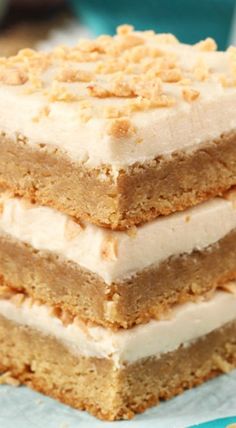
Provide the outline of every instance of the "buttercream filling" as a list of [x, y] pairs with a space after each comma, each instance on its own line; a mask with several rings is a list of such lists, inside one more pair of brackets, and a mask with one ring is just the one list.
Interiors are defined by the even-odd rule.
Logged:
[[53, 337], [61, 342], [72, 352], [76, 355], [81, 355], [87, 357], [111, 358], [118, 367], [126, 363], [131, 363], [143, 358], [153, 356], [158, 357], [163, 354], [174, 351], [181, 346], [187, 346], [198, 339], [236, 319], [236, 283], [230, 283], [230, 291], [216, 291], [210, 300], [201, 300], [176, 306], [170, 313], [168, 319], [158, 320], [152, 320], [146, 324], [136, 326], [131, 329], [114, 331], [98, 326], [89, 326], [77, 321], [64, 325], [60, 319], [52, 315], [50, 310], [46, 305], [32, 304], [31, 299], [27, 299], [20, 305], [16, 305], [13, 300], [0, 299], [0, 314], [4, 317], [17, 323], [37, 330], [43, 334]]
[[151, 266], [155, 266], [172, 256], [177, 256], [183, 254], [190, 254], [194, 250], [203, 250], [212, 245], [236, 228], [236, 220], [235, 197], [231, 199], [217, 198], [181, 212], [157, 219], [138, 228], [135, 233], [119, 232], [104, 229], [88, 223], [83, 228], [68, 216], [50, 208], [31, 204], [19, 198], [12, 198], [4, 192], [1, 197], [2, 212], [0, 216], [0, 234], [8, 234], [12, 238], [31, 245], [35, 249], [45, 251], [51, 251], [63, 257], [98, 275], [108, 284], [118, 280], [122, 281]]

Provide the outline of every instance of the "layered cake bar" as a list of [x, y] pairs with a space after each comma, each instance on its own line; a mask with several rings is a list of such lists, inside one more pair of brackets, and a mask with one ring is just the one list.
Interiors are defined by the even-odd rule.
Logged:
[[200, 300], [195, 303], [187, 303], [174, 308], [167, 319], [155, 321], [126, 330], [114, 332], [102, 327], [87, 325], [78, 320], [65, 324], [51, 312], [50, 308], [18, 295], [0, 300], [0, 370], [7, 370], [20, 381], [38, 390], [80, 409], [86, 409], [97, 416], [108, 420], [131, 418], [135, 412], [139, 412], [163, 399], [167, 399], [220, 373], [229, 371], [236, 366], [236, 284], [228, 284], [228, 291], [216, 291], [210, 300]]
[[156, 34], [152, 31], [136, 32], [129, 26], [121, 26], [116, 36], [102, 36], [92, 41], [84, 40], [73, 48], [61, 46], [48, 53], [40, 53], [27, 49], [10, 58], [0, 58], [0, 184], [20, 196], [57, 209], [78, 219], [117, 229], [125, 229], [169, 213], [182, 210], [221, 193], [236, 184], [236, 48], [230, 47], [227, 52], [217, 52], [215, 41], [207, 39], [192, 46], [182, 44], [171, 34]]
[[81, 225], [66, 215], [48, 207], [40, 206], [2, 192], [0, 199], [1, 210], [0, 219], [0, 293], [19, 292], [52, 306], [62, 317], [71, 318], [78, 316], [85, 321], [89, 321], [113, 328], [127, 327], [153, 319], [157, 319], [164, 314], [175, 304], [195, 299], [199, 296], [213, 291], [227, 281], [236, 278], [236, 191], [230, 191], [222, 198], [218, 197], [187, 210], [154, 220], [132, 231], [111, 231], [88, 223]]
[[160, 401], [169, 398], [222, 372], [227, 372], [236, 367], [236, 81], [236, 48], [230, 47], [227, 52], [217, 52], [215, 42], [209, 38], [192, 46], [180, 44], [173, 35], [148, 32], [135, 32], [131, 26], [121, 26], [114, 37], [102, 36], [92, 41], [84, 40], [73, 48], [61, 46], [48, 53], [40, 53], [27, 49], [10, 58], [0, 58], [0, 372], [8, 373], [19, 382], [30, 386], [77, 408], [89, 410], [93, 414], [107, 420], [126, 419]]

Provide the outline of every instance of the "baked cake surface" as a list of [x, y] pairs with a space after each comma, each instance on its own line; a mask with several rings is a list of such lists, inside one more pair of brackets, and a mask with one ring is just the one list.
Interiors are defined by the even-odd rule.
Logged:
[[49, 53], [40, 53], [27, 49], [19, 52], [17, 56], [0, 60], [0, 123], [1, 137], [0, 182], [16, 193], [45, 205], [50, 205], [73, 216], [106, 226], [121, 229], [150, 220], [160, 215], [184, 209], [223, 191], [236, 183], [235, 142], [236, 121], [234, 112], [236, 95], [235, 82], [236, 51], [233, 46], [226, 52], [217, 52], [215, 43], [211, 38], [192, 46], [182, 44], [171, 34], [156, 34], [152, 31], [136, 32], [129, 26], [122, 26], [115, 37], [102, 36], [93, 41], [85, 40], [73, 48], [61, 46]]

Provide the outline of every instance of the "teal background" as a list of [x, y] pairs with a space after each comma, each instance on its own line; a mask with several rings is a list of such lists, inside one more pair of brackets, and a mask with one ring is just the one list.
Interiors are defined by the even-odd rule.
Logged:
[[94, 34], [109, 33], [114, 33], [117, 25], [124, 23], [128, 23], [133, 25], [138, 29], [142, 30], [147, 29], [153, 29], [159, 32], [172, 32], [183, 42], [193, 43], [205, 37], [210, 36], [216, 39], [220, 48], [225, 48], [228, 42], [234, 13], [235, 0], [71, 0], [75, 12], [80, 18], [84, 24], [88, 25]]
[[227, 428], [229, 424], [231, 424], [236, 423], [236, 415], [235, 417], [227, 418], [226, 418], [215, 420], [205, 423], [192, 426], [189, 428]]

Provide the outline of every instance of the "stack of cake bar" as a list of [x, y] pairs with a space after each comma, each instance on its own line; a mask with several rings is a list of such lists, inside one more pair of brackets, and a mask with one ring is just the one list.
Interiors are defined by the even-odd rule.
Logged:
[[181, 44], [173, 35], [134, 31], [131, 26], [119, 26], [116, 36], [102, 36], [93, 41], [83, 40], [73, 48], [61, 46], [46, 54], [26, 49], [13, 58], [0, 58], [0, 187], [0, 371], [8, 373], [22, 383], [80, 409], [85, 409], [97, 416], [108, 420], [128, 418], [163, 399], [169, 398], [222, 372], [228, 372], [236, 366], [236, 273], [236, 193], [233, 188], [236, 183], [236, 48], [232, 47], [225, 52], [217, 52], [215, 41], [209, 38], [192, 46]]

